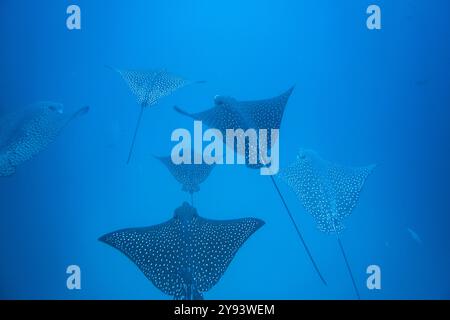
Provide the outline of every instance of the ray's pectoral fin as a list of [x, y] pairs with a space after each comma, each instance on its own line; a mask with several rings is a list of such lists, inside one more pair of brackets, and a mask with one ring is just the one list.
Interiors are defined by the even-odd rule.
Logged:
[[295, 87], [291, 87], [289, 90], [278, 96], [263, 100], [245, 101], [236, 102], [236, 105], [247, 121], [258, 129], [278, 129], [280, 128], [285, 109], [288, 102]]
[[329, 166], [328, 171], [329, 178], [336, 193], [336, 203], [338, 214], [344, 216], [348, 216], [352, 212], [358, 201], [360, 193], [368, 176], [369, 176], [377, 165], [371, 165], [363, 167], [347, 167], [333, 164]]
[[8, 157], [5, 155], [1, 155], [0, 158], [0, 177], [7, 177], [13, 175], [16, 171], [16, 167], [11, 164]]
[[196, 237], [203, 240], [209, 246], [200, 248], [203, 250], [197, 252], [197, 260], [195, 265], [200, 266], [205, 265], [212, 266], [206, 276], [203, 272], [203, 268], [197, 268], [193, 270], [193, 278], [196, 279], [196, 285], [200, 292], [204, 292], [208, 291], [215, 286], [227, 269], [229, 265], [240, 248], [247, 240], [254, 233], [266, 223], [262, 220], [254, 218], [248, 218], [225, 221], [218, 221], [206, 219], [199, 217], [195, 225], [196, 233]]

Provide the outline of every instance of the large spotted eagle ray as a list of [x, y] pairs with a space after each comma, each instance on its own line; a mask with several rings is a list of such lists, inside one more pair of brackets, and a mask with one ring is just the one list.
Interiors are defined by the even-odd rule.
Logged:
[[178, 182], [182, 184], [182, 191], [188, 192], [191, 197], [191, 205], [194, 206], [193, 194], [199, 191], [200, 189], [199, 185], [207, 179], [215, 165], [201, 164], [174, 164], [170, 157], [155, 157], [158, 159], [167, 167], [169, 171]]
[[362, 188], [368, 175], [374, 170], [374, 165], [363, 167], [347, 167], [335, 164], [322, 159], [317, 153], [311, 150], [301, 150], [295, 162], [288, 167], [282, 170], [279, 176], [291, 187], [308, 212], [313, 216], [317, 223], [319, 230], [336, 235], [338, 243], [352, 281], [353, 287], [359, 299], [360, 297], [359, 292], [346, 254], [339, 235], [344, 230], [343, 220], [349, 216], [356, 205]]
[[[220, 130], [225, 138], [227, 129], [239, 129], [246, 130], [251, 128], [256, 130], [267, 129], [269, 134], [272, 129], [278, 129], [280, 128], [285, 108], [294, 88], [294, 86], [279, 96], [267, 99], [252, 101], [240, 101], [232, 97], [226, 96], [215, 96], [215, 107], [199, 113], [189, 113], [182, 109], [176, 106], [175, 110], [182, 114], [205, 123], [210, 127]], [[283, 197], [273, 176], [269, 176], [285, 208], [301, 242], [302, 243], [313, 266], [323, 283], [327, 284], [319, 269], [294, 218]], [[246, 141], [245, 156], [246, 162], [248, 167], [255, 169], [262, 167], [264, 163], [257, 165], [250, 165], [248, 160], [251, 158], [251, 154], [258, 152], [258, 145], [251, 145], [249, 141]], [[272, 137], [270, 135], [267, 140], [268, 143], [272, 141]], [[271, 146], [270, 143], [267, 149], [270, 150]]]
[[222, 221], [205, 219], [198, 215], [196, 209], [185, 202], [182, 206], [176, 209], [172, 219], [159, 225], [141, 228], [124, 229], [101, 236], [100, 241], [104, 242], [120, 251], [133, 261], [149, 280], [164, 293], [180, 300], [198, 300], [203, 299], [203, 293], [208, 291], [215, 286], [227, 269], [239, 249], [254, 232], [265, 224], [262, 220], [250, 218]]
[[140, 107], [140, 112], [132, 140], [127, 161], [127, 165], [130, 162], [134, 147], [138, 131], [142, 119], [144, 108], [156, 105], [160, 99], [169, 95], [181, 88], [194, 83], [203, 83], [206, 81], [191, 81], [171, 73], [163, 69], [137, 70], [121, 70], [106, 66], [109, 68], [119, 73], [127, 84], [132, 92], [135, 96]]
[[26, 108], [0, 116], [0, 176], [8, 176], [13, 175], [16, 171], [16, 167], [29, 160], [42, 151], [56, 138], [64, 127], [73, 119], [88, 112], [89, 107], [84, 107], [73, 113], [64, 113], [62, 104], [52, 102], [39, 102]]

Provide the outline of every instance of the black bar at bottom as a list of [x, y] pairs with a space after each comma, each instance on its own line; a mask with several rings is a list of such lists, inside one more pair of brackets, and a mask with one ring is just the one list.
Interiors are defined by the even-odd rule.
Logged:
[[0, 301], [0, 308], [5, 315], [9, 312], [15, 316], [25, 313], [35, 316], [39, 313], [45, 316], [55, 315], [59, 318], [68, 316], [91, 317], [97, 314], [102, 317], [110, 314], [116, 317], [123, 317], [128, 320], [133, 316], [149, 320], [204, 319], [306, 319], [328, 316], [342, 316], [357, 315], [360, 320], [369, 317], [375, 317], [386, 318], [387, 315], [392, 316], [392, 312], [397, 312], [404, 317], [409, 314], [417, 316], [417, 312], [433, 310], [433, 314], [441, 309], [446, 312], [450, 305], [449, 301], [344, 301], [289, 301], [285, 300], [245, 301], [115, 301], [51, 301], [47, 300], [41, 301], [24, 301]]

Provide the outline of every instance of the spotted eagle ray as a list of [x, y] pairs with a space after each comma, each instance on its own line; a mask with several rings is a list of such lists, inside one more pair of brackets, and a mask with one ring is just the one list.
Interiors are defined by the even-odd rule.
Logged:
[[[176, 111], [193, 119], [201, 121], [210, 127], [220, 130], [224, 138], [224, 143], [227, 142], [225, 138], [227, 129], [240, 129], [244, 130], [253, 129], [259, 130], [264, 129], [268, 129], [268, 152], [271, 148], [271, 129], [280, 129], [282, 119], [286, 105], [295, 87], [292, 87], [281, 95], [269, 99], [250, 101], [239, 101], [232, 97], [226, 96], [216, 96], [214, 99], [214, 107], [205, 111], [197, 113], [189, 113], [180, 108], [175, 106]], [[262, 164], [250, 164], [249, 161], [252, 153], [258, 154], [258, 146], [250, 144], [250, 141], [246, 141], [246, 152], [245, 157], [247, 166], [251, 168], [258, 169], [266, 165]], [[238, 151], [234, 145], [235, 151]]]
[[179, 89], [194, 83], [203, 83], [206, 81], [191, 81], [171, 73], [163, 69], [137, 70], [123, 70], [117, 69], [107, 66], [109, 68], [119, 73], [129, 87], [132, 93], [136, 96], [137, 102], [141, 107], [131, 144], [127, 161], [127, 165], [130, 162], [140, 124], [142, 119], [143, 114], [145, 107], [151, 107], [157, 104], [161, 98], [168, 96]]
[[188, 192], [191, 197], [191, 205], [194, 206], [193, 194], [199, 191], [200, 189], [199, 185], [207, 179], [215, 165], [201, 164], [174, 164], [171, 157], [155, 157], [158, 159], [167, 167], [169, 171], [178, 182], [182, 184], [182, 191]]
[[353, 284], [354, 289], [359, 299], [360, 295], [346, 254], [339, 235], [344, 229], [343, 220], [351, 214], [358, 201], [360, 193], [367, 177], [373, 170], [375, 165], [363, 167], [347, 167], [335, 164], [322, 159], [315, 151], [309, 150], [300, 150], [297, 160], [291, 165], [281, 171], [279, 177], [289, 185], [302, 203], [306, 210], [312, 215], [316, 222], [319, 229], [326, 233], [335, 234]]
[[261, 219], [249, 218], [222, 221], [205, 219], [199, 216], [195, 208], [185, 202], [182, 206], [175, 210], [173, 218], [164, 223], [150, 227], [119, 230], [102, 236], [99, 240], [119, 250], [129, 258], [160, 291], [179, 300], [198, 300], [203, 299], [203, 293], [208, 291], [216, 285], [223, 275], [239, 249], [254, 232], [265, 224]]
[[[286, 105], [295, 87], [291, 88], [279, 96], [267, 99], [252, 101], [239, 101], [233, 97], [225, 96], [216, 96], [214, 100], [215, 106], [208, 110], [197, 113], [189, 113], [182, 109], [176, 106], [175, 110], [182, 114], [205, 123], [210, 127], [220, 130], [225, 138], [227, 129], [239, 129], [246, 130], [251, 128], [259, 130], [267, 129], [269, 134], [272, 129], [280, 129], [281, 123]], [[273, 185], [281, 199], [290, 219], [305, 250], [313, 266], [323, 283], [327, 284], [319, 269], [294, 218], [283, 197], [273, 176], [270, 176]], [[249, 145], [249, 141], [246, 141], [246, 152], [245, 157], [247, 166], [253, 169], [258, 169], [265, 164], [253, 165], [249, 165], [248, 162], [252, 152], [258, 152], [258, 146]], [[272, 140], [269, 135], [267, 142]], [[269, 145], [268, 150], [272, 147]]]
[[88, 112], [89, 107], [84, 107], [73, 113], [67, 114], [63, 112], [63, 107], [61, 104], [52, 102], [39, 102], [22, 110], [0, 115], [0, 176], [8, 176], [13, 175], [16, 171], [16, 167], [29, 160], [42, 151], [56, 138], [64, 127], [73, 119]]

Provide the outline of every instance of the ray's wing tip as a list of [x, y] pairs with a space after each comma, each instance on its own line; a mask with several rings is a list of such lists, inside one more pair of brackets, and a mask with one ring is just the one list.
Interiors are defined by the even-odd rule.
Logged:
[[74, 119], [78, 117], [83, 116], [89, 113], [90, 109], [90, 107], [89, 106], [85, 106], [80, 108], [76, 111], [70, 116], [70, 119]]
[[286, 104], [287, 102], [290, 98], [296, 86], [297, 85], [294, 85], [289, 88], [289, 89], [278, 96], [277, 97], [276, 99], [280, 99]]
[[101, 236], [97, 239], [98, 241], [106, 244], [111, 245], [111, 243], [110, 239], [113, 234], [114, 233], [108, 233], [106, 234], [105, 234]]
[[160, 156], [152, 154], [151, 156], [156, 160], [158, 161], [167, 167], [170, 168], [173, 163], [170, 156]]
[[379, 165], [378, 163], [374, 163], [372, 164], [371, 164], [366, 167], [369, 172], [369, 174], [373, 173], [373, 172]]
[[82, 107], [81, 107], [79, 111], [80, 116], [81, 115], [84, 115], [90, 112], [91, 107], [87, 105]]
[[105, 243], [109, 243], [107, 241], [107, 238], [108, 234], [106, 234], [101, 236], [97, 239], [99, 242]]
[[256, 218], [252, 218], [252, 219], [255, 223], [256, 226], [255, 231], [263, 227], [266, 223], [264, 220]]
[[0, 178], [6, 178], [10, 177], [14, 175], [14, 173], [6, 173], [0, 172]]
[[150, 157], [157, 160], [162, 161], [163, 161], [165, 157], [156, 155], [157, 154], [150, 154]]
[[106, 64], [105, 63], [104, 67], [115, 72], [119, 72], [120, 74], [120, 70], [110, 65]]
[[292, 85], [285, 93], [285, 95], [289, 96], [287, 97], [291, 96], [291, 95], [295, 89], [296, 88], [296, 84]]
[[181, 114], [186, 116], [191, 117], [192, 115], [178, 106], [176, 105], [173, 107], [175, 111]]

